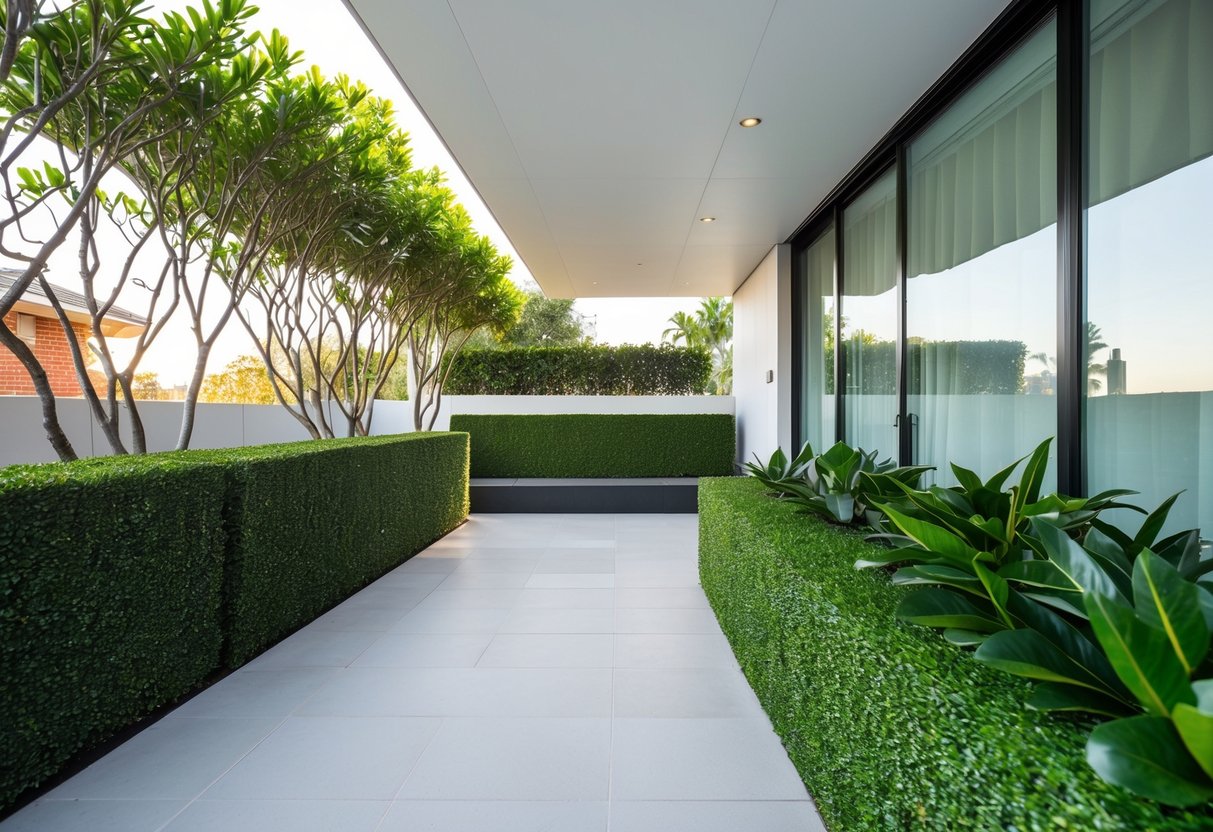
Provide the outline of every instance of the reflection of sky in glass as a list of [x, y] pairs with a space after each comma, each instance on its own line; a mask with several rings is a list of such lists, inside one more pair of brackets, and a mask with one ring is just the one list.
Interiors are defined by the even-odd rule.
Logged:
[[[1090, 320], [1100, 326], [1109, 348], [1120, 348], [1127, 367], [1127, 393], [1213, 391], [1213, 157], [1209, 157], [1091, 208], [1088, 212], [1088, 312]], [[1108, 350], [1096, 357], [1105, 361]]]
[[[1056, 225], [1051, 225], [1034, 234], [999, 247], [944, 272], [913, 277], [908, 282], [907, 335], [938, 341], [1020, 340], [1026, 344], [1029, 355], [1042, 352], [1051, 357], [1056, 354], [1056, 268], [1057, 248]], [[1024, 371], [1029, 374], [1043, 370], [1038, 362], [1028, 361]]]

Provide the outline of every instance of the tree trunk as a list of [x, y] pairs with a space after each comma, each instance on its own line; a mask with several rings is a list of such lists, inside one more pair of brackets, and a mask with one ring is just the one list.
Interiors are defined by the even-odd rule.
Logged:
[[210, 343], [204, 343], [199, 346], [194, 371], [187, 389], [183, 409], [181, 428], [176, 450], [184, 450], [188, 449], [191, 439], [195, 421], [197, 400], [203, 381], [211, 347]]
[[28, 372], [42, 407], [43, 425], [48, 439], [61, 461], [69, 461], [79, 459], [62, 428], [57, 416], [56, 399], [44, 369], [27, 345], [18, 337], [0, 319], [0, 342], [16, 355]]

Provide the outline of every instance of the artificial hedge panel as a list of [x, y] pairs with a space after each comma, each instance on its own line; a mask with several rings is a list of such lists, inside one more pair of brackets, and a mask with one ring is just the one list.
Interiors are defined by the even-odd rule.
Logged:
[[0, 748], [0, 808], [57, 770], [73, 754], [192, 689], [218, 666], [221, 646], [220, 597], [224, 543], [222, 523], [224, 472], [219, 468], [178, 456], [110, 459], [0, 469]]
[[705, 393], [712, 370], [712, 359], [705, 350], [664, 345], [607, 345], [584, 344], [573, 346], [463, 350], [453, 357], [444, 391], [448, 395], [692, 395]]
[[225, 590], [228, 637], [224, 660], [232, 668], [240, 665], [269, 645], [386, 572], [466, 519], [468, 508], [468, 436], [454, 433], [425, 434], [306, 442], [212, 453], [227, 468], [232, 483], [228, 515], [231, 542]]
[[896, 622], [893, 612], [903, 591], [877, 571], [855, 571], [853, 563], [869, 547], [860, 534], [828, 526], [764, 494], [760, 483], [750, 477], [700, 480], [700, 564], [702, 584], [738, 659], [832, 832], [883, 830], [1150, 830], [1213, 829], [1213, 814], [1164, 810], [1101, 781], [1084, 761], [1085, 729], [1080, 725], [1025, 709], [1027, 683], [983, 666], [930, 630]]
[[731, 474], [735, 455], [735, 420], [731, 414], [585, 414], [479, 415], [465, 414], [451, 416], [451, 428], [471, 434], [471, 474], [475, 477], [506, 478], [577, 478], [716, 476]]

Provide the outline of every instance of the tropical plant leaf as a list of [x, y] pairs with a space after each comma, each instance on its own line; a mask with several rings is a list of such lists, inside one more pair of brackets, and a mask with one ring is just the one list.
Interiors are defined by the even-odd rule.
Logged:
[[824, 495], [824, 501], [827, 508], [836, 521], [843, 524], [847, 524], [854, 518], [855, 508], [855, 501], [850, 493], [832, 493]]
[[885, 513], [893, 524], [909, 537], [929, 552], [936, 553], [955, 564], [963, 567], [971, 563], [979, 553], [965, 541], [951, 532], [935, 525], [909, 516], [888, 505], [877, 505], [879, 509]]
[[1026, 701], [1028, 707], [1036, 710], [1052, 712], [1087, 712], [1114, 718], [1130, 715], [1133, 710], [1117, 699], [1101, 695], [1092, 689], [1054, 682], [1040, 682]]
[[1149, 713], [1167, 717], [1175, 705], [1182, 703], [1195, 704], [1195, 698], [1183, 667], [1162, 630], [1144, 622], [1133, 610], [1098, 594], [1086, 594], [1084, 601], [1095, 635], [1119, 677]]
[[985, 588], [988, 598], [993, 605], [999, 616], [1008, 627], [1013, 627], [1014, 625], [1007, 611], [1007, 604], [1010, 590], [1007, 582], [1000, 577], [979, 561], [974, 561], [972, 565], [977, 576]]
[[923, 556], [927, 554], [923, 549], [915, 547], [901, 547], [884, 551], [867, 556], [856, 561], [855, 568], [860, 569], [888, 566], [892, 564], [910, 561], [923, 561]]
[[892, 583], [900, 585], [912, 585], [923, 586], [928, 585], [947, 586], [985, 598], [987, 594], [982, 582], [979, 578], [970, 572], [947, 565], [924, 564], [900, 568], [892, 575]]
[[1044, 545], [1051, 560], [1077, 588], [1088, 594], [1098, 594], [1120, 602], [1126, 600], [1118, 586], [1090, 555], [1063, 531], [1045, 521], [1035, 518], [1031, 522], [1033, 530]]
[[1106, 655], [1094, 641], [1064, 618], [1052, 610], [1014, 590], [1008, 600], [1008, 609], [1019, 628], [1030, 628], [1045, 638], [1073, 661], [1100, 679], [1101, 685], [1114, 697], [1128, 704], [1133, 702], [1133, 695], [1123, 684]]
[[1054, 682], [1083, 688], [1103, 695], [1114, 696], [1113, 692], [1096, 673], [1064, 652], [1035, 630], [1027, 629], [1015, 629], [994, 633], [978, 648], [975, 657], [978, 661], [1011, 674], [1041, 681]]
[[988, 635], [969, 630], [965, 630], [953, 628], [948, 628], [943, 631], [943, 635], [946, 640], [955, 645], [961, 647], [975, 647], [984, 642]]
[[992, 611], [969, 600], [956, 592], [944, 589], [926, 588], [908, 594], [900, 603], [895, 614], [901, 620], [929, 627], [959, 629], [985, 633], [997, 632], [1005, 626]]
[[1213, 784], [1188, 751], [1171, 721], [1162, 717], [1145, 715], [1114, 720], [1097, 726], [1088, 739], [1086, 754], [1089, 764], [1105, 781], [1125, 788], [1136, 794], [1171, 806], [1182, 807], [1191, 806], [1213, 799]]
[[950, 467], [957, 481], [963, 489], [970, 492], [981, 488], [983, 484], [979, 476], [974, 472], [955, 463], [951, 463]]
[[1157, 508], [1148, 515], [1133, 540], [1138, 547], [1144, 548], [1152, 545], [1165, 524], [1170, 510], [1182, 492], [1179, 492], [1169, 497]]
[[1213, 679], [1206, 679], [1191, 684], [1198, 703], [1195, 707], [1185, 704], [1177, 705], [1172, 715], [1176, 728], [1189, 752], [1208, 777], [1213, 778]]
[[1161, 629], [1166, 635], [1171, 648], [1188, 677], [1204, 659], [1210, 647], [1210, 632], [1201, 610], [1199, 592], [1196, 585], [1184, 579], [1176, 568], [1144, 548], [1135, 562], [1133, 577], [1133, 591], [1135, 608], [1139, 617], [1146, 623]]
[[1048, 466], [1049, 452], [1052, 440], [1050, 437], [1041, 443], [1030, 456], [1021, 478], [1019, 490], [1019, 494], [1024, 504], [1036, 503], [1039, 499], [1040, 490]]

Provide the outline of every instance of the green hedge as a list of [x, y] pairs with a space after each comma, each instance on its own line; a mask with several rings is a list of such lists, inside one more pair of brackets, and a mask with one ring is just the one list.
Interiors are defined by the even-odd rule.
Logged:
[[1193, 830], [1213, 828], [1213, 814], [1166, 811], [1101, 781], [1084, 761], [1085, 728], [1024, 708], [1028, 683], [985, 667], [929, 629], [897, 623], [893, 612], [903, 592], [878, 571], [855, 571], [853, 561], [870, 546], [862, 537], [797, 513], [792, 505], [764, 496], [761, 484], [752, 478], [705, 479], [699, 484], [701, 583], [743, 668], [832, 832], [880, 830], [1135, 830]]
[[126, 458], [0, 469], [0, 745], [0, 812], [22, 791], [51, 775], [73, 754], [192, 689], [219, 666], [221, 645], [220, 598], [224, 544], [222, 517], [225, 483], [222, 469], [184, 458]]
[[586, 344], [566, 347], [523, 347], [494, 350], [482, 349], [462, 351], [455, 357], [444, 390], [445, 394], [514, 395], [692, 395], [705, 393], [712, 370], [712, 360], [705, 350], [674, 347], [668, 344], [611, 346]]
[[[1015, 394], [1024, 390], [1024, 373], [1027, 348], [1023, 342], [1012, 340], [984, 340], [980, 341], [915, 341], [908, 345], [908, 389], [938, 395]], [[895, 395], [897, 387], [896, 343], [889, 341], [862, 342], [858, 347], [846, 340], [844, 356], [854, 362], [857, 354], [862, 357], [863, 372], [850, 382], [859, 384], [850, 394], [875, 395]], [[825, 390], [833, 390], [833, 347], [824, 350]]]
[[735, 419], [728, 414], [697, 414], [607, 415], [585, 414], [555, 415], [463, 415], [451, 416], [451, 428], [471, 434], [471, 473], [473, 477], [522, 478], [664, 477], [728, 475], [733, 469], [735, 453]]
[[458, 525], [467, 516], [468, 438], [465, 434], [435, 433], [418, 435], [298, 443], [210, 453], [225, 465], [234, 486], [228, 506], [233, 540], [227, 573], [228, 642], [224, 661], [236, 667]]
[[467, 514], [468, 436], [448, 433], [306, 442], [219, 451], [194, 451], [0, 469], [0, 737], [5, 753], [0, 764], [0, 814], [26, 789], [46, 779], [77, 752], [195, 688], [224, 665], [234, 667], [401, 562], [463, 520]]

